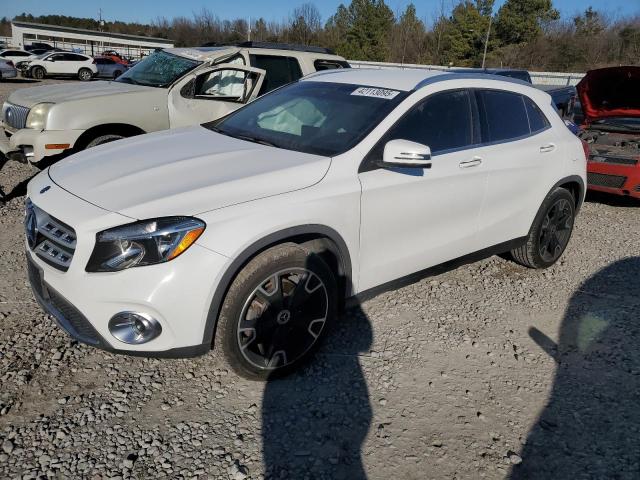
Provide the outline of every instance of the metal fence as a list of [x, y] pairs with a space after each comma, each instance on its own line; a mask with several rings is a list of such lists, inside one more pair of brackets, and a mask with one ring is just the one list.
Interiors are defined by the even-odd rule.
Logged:
[[[529, 72], [532, 79], [533, 84], [540, 85], [556, 85], [561, 86], [576, 85], [585, 74], [584, 73], [546, 72]], [[350, 65], [354, 68], [367, 68], [390, 69], [396, 68], [405, 69], [420, 69], [442, 71], [455, 71], [455, 68], [445, 67], [447, 66], [431, 65], [409, 64], [378, 62], [361, 61], [349, 60]]]

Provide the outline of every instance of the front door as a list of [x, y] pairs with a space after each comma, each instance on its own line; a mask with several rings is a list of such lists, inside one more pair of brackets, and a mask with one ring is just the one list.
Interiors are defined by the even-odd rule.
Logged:
[[432, 166], [427, 169], [406, 168], [394, 169], [365, 167], [359, 176], [362, 188], [361, 205], [360, 288], [364, 290], [410, 274], [472, 252], [476, 249], [475, 236], [480, 209], [485, 195], [487, 176], [481, 161], [474, 157], [474, 150], [470, 149], [477, 135], [472, 106], [473, 99], [467, 90], [451, 90], [431, 95], [412, 108], [382, 139], [365, 160], [365, 166], [381, 156], [386, 142], [396, 139], [404, 139], [430, 146], [432, 153]]
[[224, 116], [252, 100], [257, 96], [265, 76], [264, 70], [258, 69], [237, 64], [226, 63], [198, 71], [179, 82], [170, 90], [168, 100], [170, 127], [173, 128], [199, 124], [215, 120]]

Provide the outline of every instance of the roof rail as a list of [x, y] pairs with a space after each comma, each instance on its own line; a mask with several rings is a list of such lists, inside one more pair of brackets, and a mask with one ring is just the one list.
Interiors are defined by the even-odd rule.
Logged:
[[228, 43], [208, 42], [200, 46], [205, 47], [228, 46], [235, 46], [243, 48], [253, 48], [274, 49], [296, 51], [316, 53], [335, 55], [335, 52], [331, 49], [322, 47], [298, 44], [279, 43], [273, 42], [249, 41], [242, 42]]

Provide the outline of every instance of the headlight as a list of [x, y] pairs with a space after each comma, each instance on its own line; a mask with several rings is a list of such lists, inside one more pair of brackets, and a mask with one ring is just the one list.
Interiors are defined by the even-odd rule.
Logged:
[[205, 230], [206, 224], [200, 220], [188, 217], [166, 217], [157, 219], [141, 221], [106, 230], [97, 234], [95, 247], [86, 268], [87, 272], [104, 272], [117, 271], [132, 267], [157, 264], [172, 260], [188, 249]]
[[46, 128], [47, 118], [49, 112], [54, 103], [40, 103], [31, 108], [27, 117], [26, 124], [26, 128], [41, 130], [43, 130]]

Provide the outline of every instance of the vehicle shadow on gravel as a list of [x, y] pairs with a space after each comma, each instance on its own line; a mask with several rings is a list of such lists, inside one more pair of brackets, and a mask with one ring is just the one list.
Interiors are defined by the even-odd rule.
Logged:
[[562, 323], [558, 345], [537, 329], [531, 327], [530, 335], [558, 364], [553, 388], [546, 407], [529, 434], [521, 455], [522, 463], [513, 467], [510, 479], [608, 478], [640, 478], [640, 257], [630, 257], [616, 262], [599, 271], [580, 286], [571, 299]]
[[592, 203], [600, 203], [614, 207], [640, 207], [640, 199], [633, 198], [633, 197], [609, 194], [601, 192], [592, 191], [588, 191], [585, 201]]
[[372, 328], [369, 320], [359, 306], [348, 308], [330, 332], [323, 347], [303, 370], [285, 378], [269, 380], [266, 385], [263, 398], [262, 421], [263, 456], [266, 479], [318, 479], [357, 480], [366, 478], [362, 460], [362, 445], [367, 435], [372, 419], [372, 409], [359, 355], [364, 352], [369, 352], [372, 341]]

